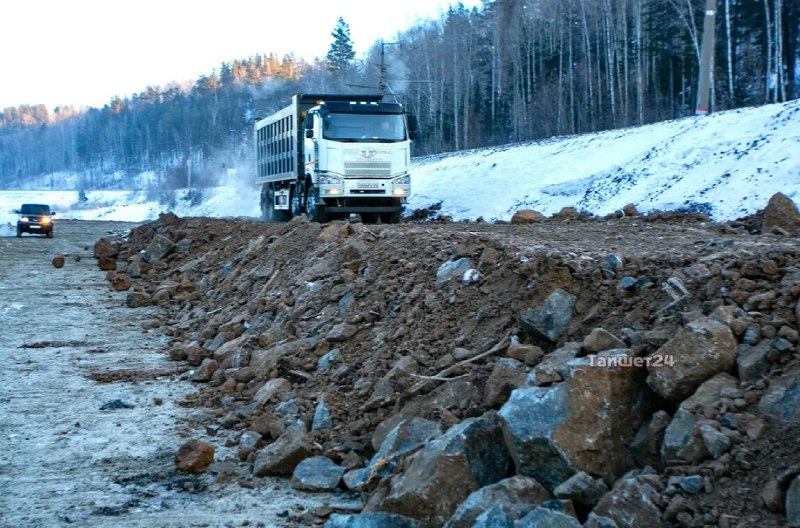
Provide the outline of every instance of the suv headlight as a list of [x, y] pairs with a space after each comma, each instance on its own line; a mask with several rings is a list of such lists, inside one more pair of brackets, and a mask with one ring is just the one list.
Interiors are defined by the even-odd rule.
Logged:
[[29, 222], [29, 220], [28, 218], [23, 216], [24, 217], [20, 217], [20, 221], [25, 223]]

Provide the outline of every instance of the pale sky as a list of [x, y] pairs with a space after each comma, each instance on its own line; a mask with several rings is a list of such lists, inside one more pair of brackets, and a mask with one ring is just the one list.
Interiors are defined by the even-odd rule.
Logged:
[[[397, 33], [411, 27], [418, 18], [438, 18], [453, 0], [223, 0], [212, 4], [206, 0], [137, 0], [131, 3], [112, 0], [3, 0], [0, 8], [0, 109], [23, 104], [46, 104], [51, 110], [58, 105], [103, 107], [114, 95], [127, 96], [143, 91], [148, 85], [165, 86], [168, 82], [194, 80], [202, 74], [209, 74], [222, 63], [259, 54], [275, 53], [280, 57], [291, 52], [308, 60], [325, 56], [333, 39], [331, 34], [340, 15], [348, 23], [358, 58], [379, 38], [390, 42]], [[481, 5], [481, 0], [461, 0], [467, 6]]]

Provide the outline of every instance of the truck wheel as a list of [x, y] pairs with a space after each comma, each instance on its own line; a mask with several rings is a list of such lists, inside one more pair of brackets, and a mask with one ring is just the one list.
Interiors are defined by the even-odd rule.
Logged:
[[48, 239], [49, 238], [53, 238], [53, 231], [52, 229], [48, 231], [46, 235]]
[[287, 222], [290, 218], [289, 211], [274, 209], [275, 190], [273, 184], [263, 184], [262, 189], [261, 204], [262, 218], [264, 221], [273, 222]]
[[303, 209], [303, 204], [300, 202], [303, 197], [303, 188], [297, 183], [290, 191], [290, 196], [289, 200], [290, 206], [290, 218], [297, 216], [305, 212]]
[[16, 235], [19, 239], [22, 235], [22, 231], [21, 228], [17, 227]]
[[379, 218], [379, 213], [369, 212], [360, 213], [362, 223], [369, 224], [376, 224]]
[[313, 184], [306, 190], [304, 203], [305, 205], [305, 212], [308, 219], [311, 222], [325, 223], [329, 220], [327, 215], [319, 205], [321, 205], [319, 199], [319, 188]]
[[401, 211], [385, 213], [380, 213], [380, 219], [383, 224], [395, 224], [400, 223], [401, 219]]

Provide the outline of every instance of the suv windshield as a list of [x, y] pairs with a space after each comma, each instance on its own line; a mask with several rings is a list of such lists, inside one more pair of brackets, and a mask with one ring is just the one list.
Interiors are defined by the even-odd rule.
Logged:
[[20, 214], [27, 215], [50, 215], [50, 208], [48, 205], [36, 204], [23, 204], [20, 210]]
[[406, 139], [405, 123], [402, 114], [366, 114], [344, 113], [330, 113], [323, 118], [323, 137], [327, 139], [358, 142], [391, 142], [402, 141]]

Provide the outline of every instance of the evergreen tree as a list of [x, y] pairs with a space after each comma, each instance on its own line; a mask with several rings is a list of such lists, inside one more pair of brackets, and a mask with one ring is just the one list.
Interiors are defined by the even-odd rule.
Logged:
[[350, 35], [350, 30], [348, 24], [340, 17], [334, 30], [331, 34], [334, 40], [326, 57], [327, 67], [332, 73], [345, 73], [350, 67], [355, 55]]

